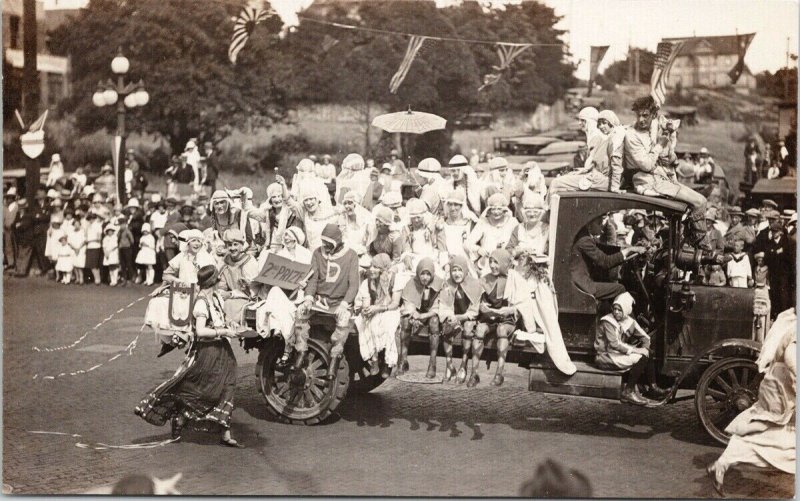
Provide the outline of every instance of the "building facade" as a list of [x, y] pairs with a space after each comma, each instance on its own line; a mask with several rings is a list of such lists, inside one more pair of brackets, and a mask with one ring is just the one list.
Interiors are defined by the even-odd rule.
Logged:
[[737, 36], [725, 36], [694, 37], [686, 38], [666, 38], [661, 41], [668, 42], [684, 41], [684, 44], [671, 69], [669, 79], [669, 86], [673, 87], [680, 84], [682, 88], [692, 88], [697, 87], [716, 88], [729, 86], [733, 85], [737, 90], [742, 89], [752, 90], [756, 88], [756, 81], [755, 77], [746, 65], [736, 84], [732, 84], [729, 73], [734, 68], [738, 61], [738, 47]]
[[[15, 109], [21, 109], [24, 28], [23, 23], [23, 0], [2, 0], [3, 44], [3, 67], [4, 71], [3, 96], [4, 119], [11, 118]], [[37, 68], [39, 76], [40, 112], [46, 109], [52, 109], [63, 99], [70, 95], [70, 63], [68, 58], [56, 56], [47, 53], [46, 46], [48, 27], [46, 20], [46, 12], [43, 1], [36, 1], [37, 32]]]

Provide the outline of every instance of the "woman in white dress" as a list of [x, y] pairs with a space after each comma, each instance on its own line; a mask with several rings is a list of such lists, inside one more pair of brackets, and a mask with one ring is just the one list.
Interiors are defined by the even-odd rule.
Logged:
[[[256, 316], [256, 332], [261, 333], [269, 333], [282, 336], [285, 342], [284, 353], [280, 360], [280, 364], [288, 363], [293, 345], [292, 338], [294, 334], [294, 323], [297, 306], [304, 298], [302, 290], [305, 284], [301, 282], [296, 294], [292, 291], [284, 290], [279, 287], [263, 285], [257, 290], [257, 296], [265, 299], [257, 309]], [[311, 264], [312, 253], [304, 246], [305, 236], [301, 229], [295, 226], [289, 226], [283, 233], [283, 247], [277, 251], [275, 255], [303, 264]], [[259, 255], [258, 262], [259, 271], [263, 268], [271, 251], [265, 250]]]
[[[443, 268], [448, 262], [451, 256], [460, 256], [467, 257], [467, 252], [465, 245], [475, 223], [475, 221], [464, 214], [466, 198], [464, 191], [460, 189], [455, 189], [446, 194], [444, 201], [445, 215], [436, 225], [437, 234], [438, 268]], [[470, 261], [470, 275], [477, 276], [474, 267]]]
[[474, 255], [480, 277], [489, 272], [488, 259], [490, 253], [497, 248], [503, 248], [509, 243], [512, 233], [519, 223], [513, 216], [509, 207], [509, 198], [502, 193], [495, 193], [488, 198], [487, 207], [477, 224], [470, 234], [464, 247]]
[[794, 475], [796, 467], [796, 311], [792, 308], [780, 313], [768, 333], [756, 362], [759, 370], [764, 375], [759, 387], [757, 402], [733, 419], [725, 430], [732, 435], [728, 445], [720, 458], [707, 468], [718, 494], [724, 495], [722, 490], [725, 475], [728, 469], [738, 464], [747, 464], [762, 468], [770, 467]]
[[139, 244], [139, 250], [136, 256], [135, 263], [145, 268], [144, 269], [145, 276], [144, 285], [153, 285], [155, 274], [154, 265], [156, 264], [155, 239], [151, 232], [151, 225], [148, 223], [144, 223], [141, 230], [142, 234]]
[[355, 324], [359, 334], [359, 344], [361, 356], [370, 365], [370, 374], [376, 375], [380, 372], [379, 363], [379, 353], [383, 351], [386, 364], [382, 376], [386, 379], [390, 374], [389, 370], [397, 365], [398, 357], [396, 337], [400, 324], [400, 305], [402, 289], [397, 287], [394, 274], [390, 269], [393, 260], [386, 254], [378, 254], [372, 259], [367, 278], [362, 282], [354, 302]]
[[549, 237], [549, 224], [546, 220], [544, 201], [543, 197], [537, 193], [532, 192], [528, 192], [523, 196], [522, 203], [522, 223], [515, 227], [508, 243], [505, 248], [513, 253], [516, 248], [526, 248], [532, 250], [535, 254], [542, 255], [548, 255]]
[[179, 235], [179, 239], [186, 243], [185, 249], [175, 256], [168, 264], [167, 268], [163, 274], [163, 279], [165, 284], [177, 284], [185, 287], [192, 284], [197, 284], [197, 271], [202, 267], [216, 264], [215, 258], [205, 250], [205, 242], [203, 234], [200, 230], [192, 229], [182, 231]]
[[55, 254], [56, 256], [55, 269], [58, 281], [64, 284], [69, 284], [71, 280], [74, 264], [75, 252], [68, 243], [69, 236], [65, 231], [60, 231], [53, 237], [57, 239]]

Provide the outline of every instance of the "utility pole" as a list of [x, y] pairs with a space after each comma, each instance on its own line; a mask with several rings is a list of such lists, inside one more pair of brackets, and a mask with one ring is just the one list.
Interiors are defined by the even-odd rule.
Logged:
[[640, 51], [637, 47], [635, 54], [635, 83], [639, 84], [640, 80]]
[[784, 99], [789, 101], [789, 69], [790, 47], [790, 37], [787, 37], [786, 49], [785, 58], [786, 61], [784, 73]]
[[[39, 113], [40, 91], [37, 64], [37, 35], [36, 0], [24, 0], [23, 5], [23, 64], [22, 97], [22, 109], [25, 123], [29, 125], [35, 121]], [[26, 195], [30, 208], [34, 205], [36, 192], [39, 184], [40, 172], [38, 161], [30, 158], [25, 155], [26, 181]]]
[[630, 48], [629, 46], [628, 57], [628, 81], [631, 85], [635, 83], [633, 79], [633, 61], [632, 52]]

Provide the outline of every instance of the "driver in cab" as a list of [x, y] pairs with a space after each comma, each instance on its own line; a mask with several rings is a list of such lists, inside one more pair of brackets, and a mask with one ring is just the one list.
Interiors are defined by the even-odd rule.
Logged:
[[603, 232], [603, 215], [600, 215], [589, 222], [578, 234], [570, 254], [570, 271], [572, 279], [579, 289], [591, 295], [598, 301], [613, 299], [626, 291], [622, 284], [609, 281], [609, 273], [611, 269], [619, 265], [631, 257], [646, 252], [646, 248], [639, 246], [631, 246], [609, 254], [598, 244], [601, 242], [600, 237]]

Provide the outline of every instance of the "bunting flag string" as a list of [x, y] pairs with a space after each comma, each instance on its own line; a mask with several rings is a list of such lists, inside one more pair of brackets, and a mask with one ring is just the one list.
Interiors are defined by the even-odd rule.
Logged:
[[492, 66], [494, 73], [484, 75], [483, 84], [478, 90], [479, 92], [490, 86], [494, 85], [500, 81], [503, 72], [509, 68], [513, 60], [534, 44], [514, 44], [502, 43], [497, 43], [497, 54], [501, 64]]
[[245, 46], [256, 26], [260, 23], [276, 14], [275, 10], [256, 7], [250, 7], [246, 6], [234, 20], [234, 29], [228, 51], [228, 56], [232, 64], [236, 63], [239, 53]]
[[403, 59], [397, 71], [392, 78], [390, 82], [390, 93], [395, 94], [405, 78], [415, 57], [425, 41], [427, 37], [419, 36], [412, 36], [410, 40]]

